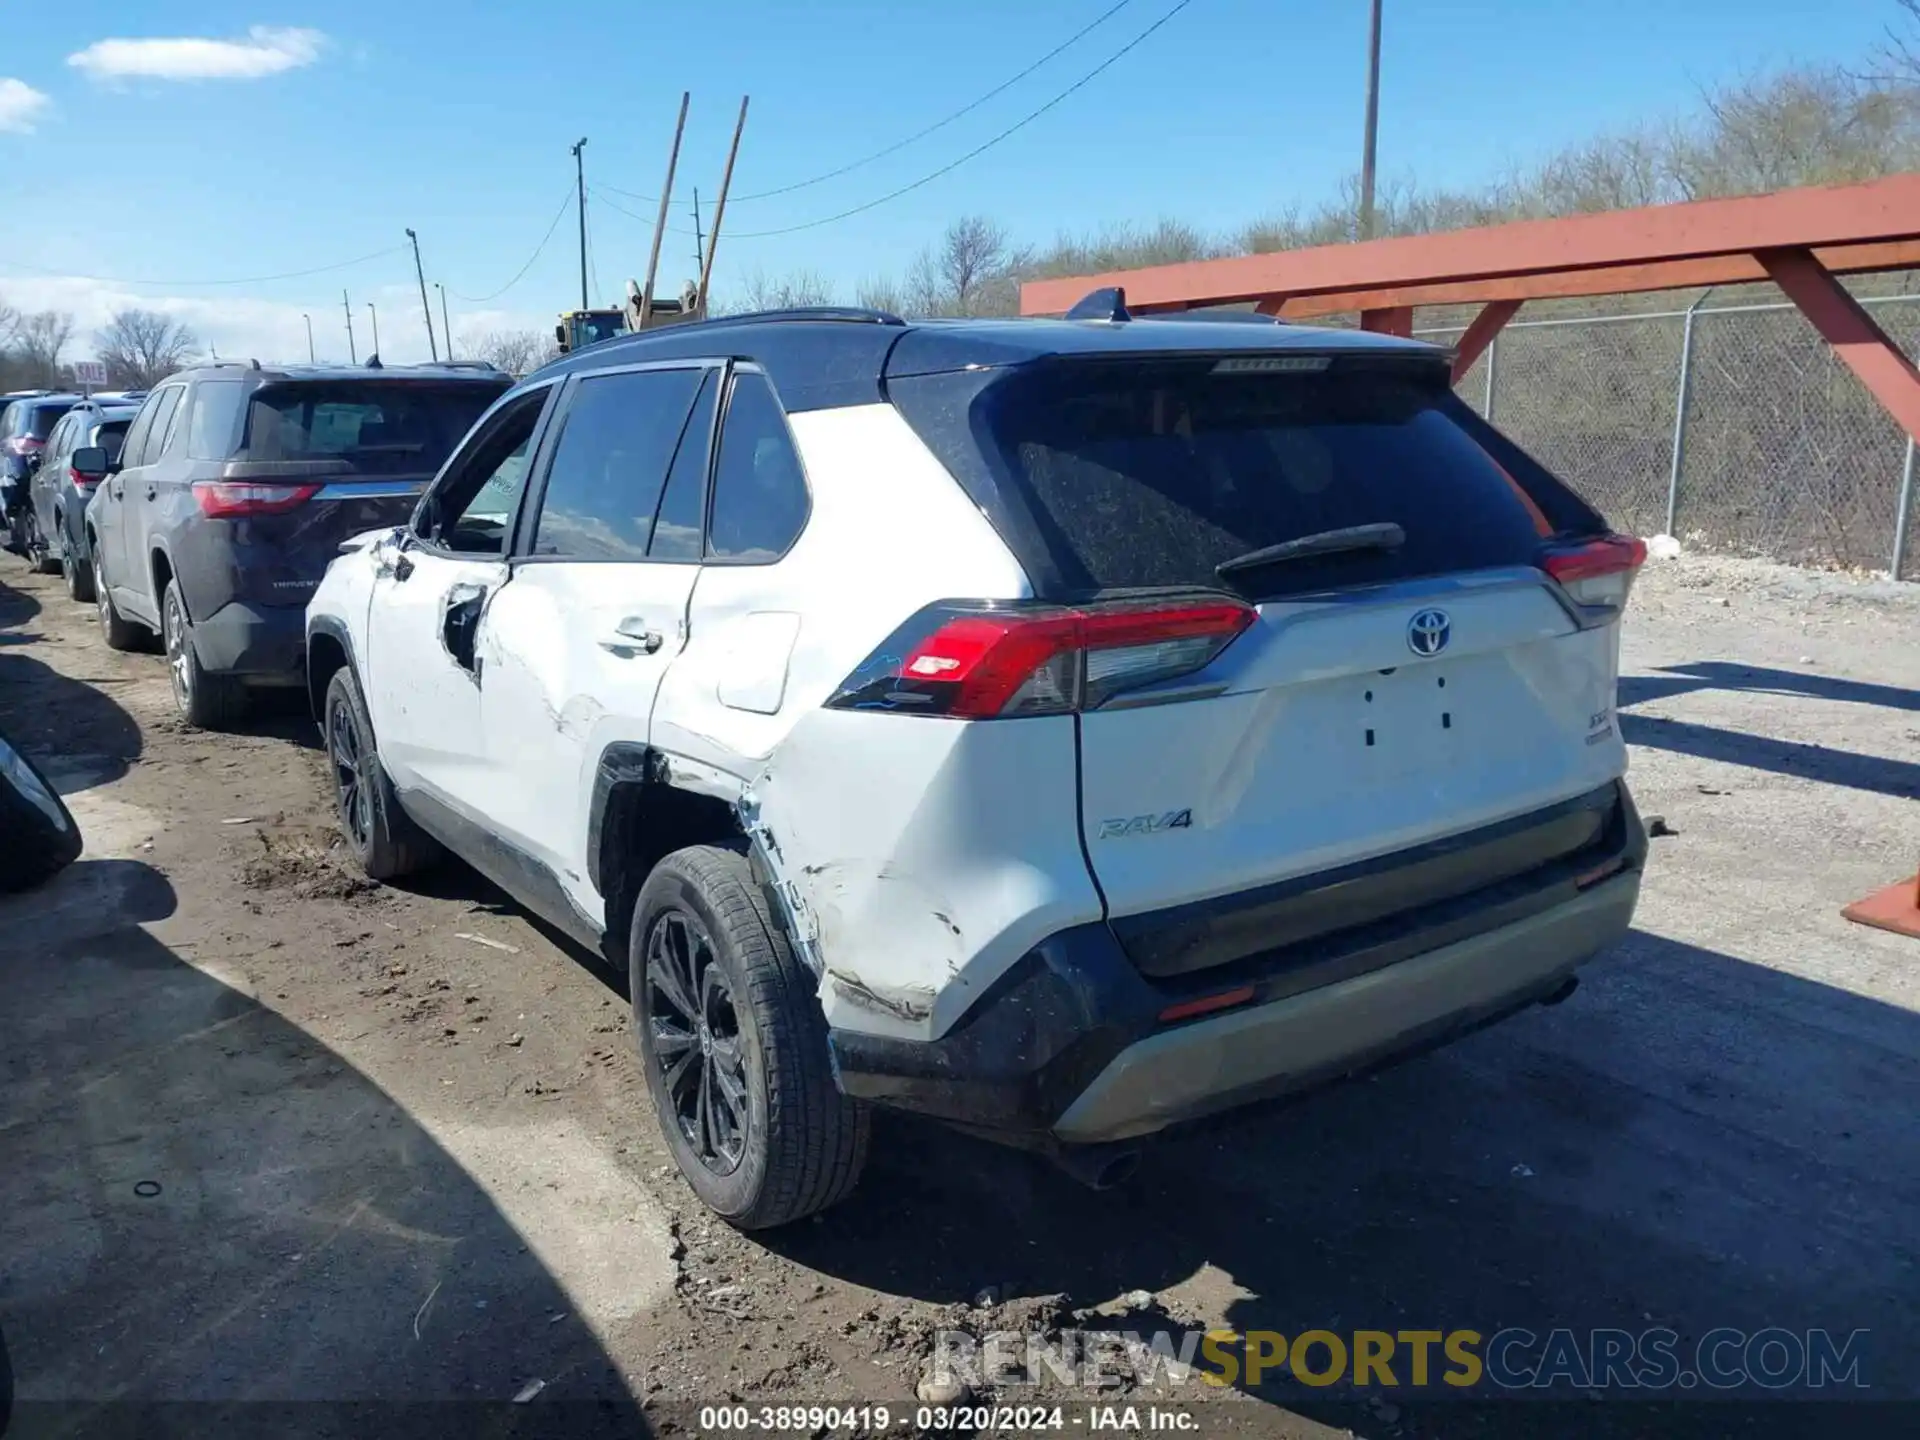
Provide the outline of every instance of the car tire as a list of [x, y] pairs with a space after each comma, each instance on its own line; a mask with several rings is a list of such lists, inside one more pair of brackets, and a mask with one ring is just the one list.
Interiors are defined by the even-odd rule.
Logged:
[[706, 1206], [741, 1230], [758, 1230], [785, 1224], [829, 1208], [853, 1192], [864, 1164], [870, 1129], [866, 1108], [841, 1094], [831, 1070], [825, 1021], [817, 1003], [815, 978], [795, 954], [740, 848], [698, 845], [671, 853], [655, 867], [638, 896], [629, 937], [629, 977], [637, 1046], [657, 1116], [681, 1173]]
[[192, 627], [177, 580], [169, 580], [162, 599], [162, 642], [176, 706], [188, 723], [201, 729], [228, 730], [245, 718], [251, 706], [249, 693], [237, 678], [207, 671], [200, 662], [192, 640]]
[[384, 882], [423, 870], [439, 860], [443, 849], [402, 810], [379, 757], [368, 712], [351, 668], [343, 666], [331, 678], [322, 707], [322, 739], [334, 780], [335, 806], [343, 837], [368, 878]]
[[[109, 583], [102, 568], [96, 559], [95, 568], [95, 600], [102, 639], [109, 649], [121, 652], [130, 652], [147, 649], [151, 644], [151, 635], [145, 628], [123, 617], [112, 600]], [[98, 557], [99, 551], [96, 545], [92, 552]]]
[[63, 800], [31, 761], [0, 733], [0, 892], [23, 890], [42, 883], [77, 858], [82, 848], [82, 836]]
[[42, 533], [34, 507], [30, 503], [23, 515], [22, 524], [24, 534], [23, 547], [32, 573], [49, 574], [59, 571], [59, 563], [52, 558], [47, 537]]
[[77, 544], [70, 534], [64, 537], [60, 565], [66, 591], [72, 601], [91, 604], [96, 601], [94, 570], [90, 559], [81, 555]]

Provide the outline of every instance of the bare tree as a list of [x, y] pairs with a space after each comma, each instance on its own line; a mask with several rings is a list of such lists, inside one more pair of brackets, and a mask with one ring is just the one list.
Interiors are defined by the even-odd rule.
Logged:
[[7, 351], [15, 340], [21, 319], [21, 315], [18, 309], [0, 299], [0, 353]]
[[1877, 68], [1866, 78], [1890, 85], [1912, 87], [1920, 86], [1920, 0], [1895, 0], [1902, 15], [1901, 21], [1886, 25], [1883, 40], [1873, 53]]
[[1031, 261], [1030, 251], [1014, 246], [1003, 226], [985, 216], [964, 216], [950, 223], [940, 240], [917, 256], [907, 274], [905, 289], [908, 308], [916, 314], [971, 316], [1015, 314], [1018, 310], [1017, 273]]
[[107, 326], [95, 333], [96, 356], [106, 365], [110, 384], [117, 387], [148, 389], [187, 363], [199, 350], [199, 337], [185, 324], [157, 311], [128, 307], [115, 313]]
[[861, 282], [856, 290], [855, 303], [864, 308], [883, 311], [895, 315], [905, 314], [906, 308], [905, 294], [899, 282], [886, 277], [869, 277]]
[[14, 347], [27, 384], [33, 386], [55, 386], [61, 383], [60, 357], [72, 339], [75, 322], [71, 313], [48, 310], [23, 316], [17, 326]]
[[466, 358], [488, 362], [503, 371], [517, 376], [527, 374], [552, 360], [559, 354], [557, 344], [550, 333], [533, 330], [494, 330], [481, 333], [463, 335], [460, 344]]
[[714, 315], [785, 309], [834, 304], [835, 296], [831, 283], [817, 271], [801, 270], [773, 278], [763, 271], [755, 270], [742, 284], [738, 303], [724, 302], [713, 309]]

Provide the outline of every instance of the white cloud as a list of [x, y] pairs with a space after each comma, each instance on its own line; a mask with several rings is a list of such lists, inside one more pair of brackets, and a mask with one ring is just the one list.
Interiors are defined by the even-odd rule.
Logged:
[[328, 41], [322, 32], [313, 29], [252, 26], [244, 39], [221, 40], [192, 37], [140, 39], [112, 38], [98, 41], [67, 57], [67, 64], [82, 70], [97, 80], [140, 77], [173, 80], [262, 78], [317, 62]]
[[0, 132], [32, 133], [38, 117], [50, 103], [49, 97], [16, 78], [0, 76]]
[[[312, 316], [316, 356], [322, 363], [348, 360], [347, 339], [338, 286], [307, 305], [239, 295], [185, 296], [143, 293], [130, 287], [74, 277], [10, 277], [0, 273], [0, 299], [23, 311], [60, 310], [75, 316], [74, 342], [62, 358], [70, 360], [92, 356], [94, 332], [106, 325], [114, 311], [134, 307], [156, 310], [184, 322], [223, 359], [259, 359], [263, 364], [306, 362], [308, 354], [304, 313]], [[429, 357], [416, 287], [397, 283], [353, 291], [355, 354], [363, 361], [371, 350], [371, 321], [365, 301], [376, 303], [383, 361], [395, 364], [424, 363]], [[451, 314], [458, 342], [493, 329], [550, 329], [551, 315], [500, 310], [462, 311], [456, 307]], [[441, 319], [436, 298], [433, 320], [437, 339]]]

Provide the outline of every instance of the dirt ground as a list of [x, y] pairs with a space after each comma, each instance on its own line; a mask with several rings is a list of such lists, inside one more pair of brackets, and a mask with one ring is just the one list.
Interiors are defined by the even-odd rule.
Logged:
[[[1620, 704], [1642, 813], [1661, 817], [1636, 930], [1562, 1007], [1529, 1013], [1366, 1081], [1164, 1140], [1127, 1187], [1097, 1195], [1029, 1157], [883, 1116], [865, 1183], [849, 1205], [788, 1231], [749, 1239], [707, 1219], [669, 1166], [630, 1046], [623, 980], [456, 865], [409, 891], [369, 886], [338, 855], [314, 729], [293, 702], [236, 737], [191, 732], [173, 719], [161, 660], [106, 651], [85, 606], [0, 556], [0, 723], [56, 780], [86, 833], [87, 855], [53, 885], [0, 907], [0, 1313], [23, 1401], [88, 1406], [151, 1400], [586, 1400], [615, 1402], [635, 1431], [690, 1428], [699, 1403], [911, 1401], [936, 1330], [1203, 1327], [1283, 1331], [1592, 1327], [1867, 1332], [1858, 1376], [1872, 1398], [1920, 1396], [1920, 943], [1846, 924], [1838, 909], [1920, 861], [1920, 590], [1694, 556], [1651, 564], [1633, 599]], [[1280, 1383], [1180, 1393], [1262, 1433], [1471, 1436], [1539, 1433], [1548, 1412], [1525, 1402]], [[1582, 1433], [1644, 1434], [1646, 1415], [1574, 1390]], [[1720, 1433], [1734, 1412], [1705, 1405], [1662, 1419], [1660, 1433]]]

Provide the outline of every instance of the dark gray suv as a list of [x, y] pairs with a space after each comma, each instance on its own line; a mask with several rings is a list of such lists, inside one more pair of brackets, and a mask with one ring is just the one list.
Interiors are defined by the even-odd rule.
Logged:
[[190, 724], [218, 728], [240, 719], [254, 686], [301, 683], [304, 658], [304, 607], [342, 540], [361, 531], [403, 523], [440, 465], [476, 418], [512, 383], [506, 374], [484, 365], [261, 368], [257, 363], [200, 366], [172, 376], [146, 398], [116, 458], [98, 446], [76, 450], [69, 463], [76, 475], [102, 477], [85, 515], [102, 631], [109, 647], [125, 650], [163, 640], [177, 704]]

